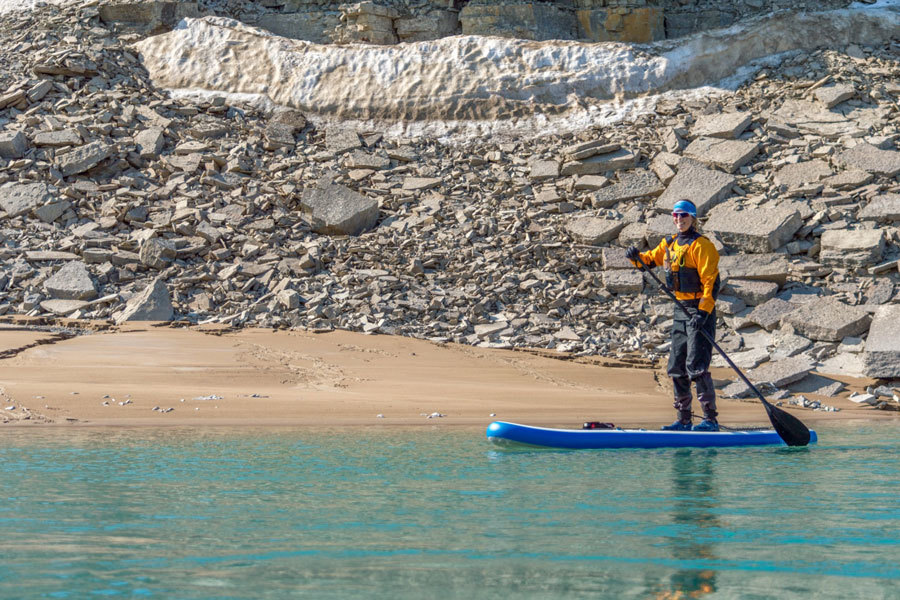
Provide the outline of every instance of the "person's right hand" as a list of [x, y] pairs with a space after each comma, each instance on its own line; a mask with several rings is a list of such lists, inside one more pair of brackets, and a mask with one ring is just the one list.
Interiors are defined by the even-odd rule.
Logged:
[[634, 246], [630, 246], [625, 252], [626, 258], [634, 262], [638, 262], [640, 255], [639, 250]]

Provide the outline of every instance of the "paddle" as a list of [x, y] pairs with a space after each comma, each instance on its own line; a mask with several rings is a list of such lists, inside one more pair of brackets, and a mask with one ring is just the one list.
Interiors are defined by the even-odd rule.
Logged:
[[[701, 329], [701, 333], [712, 345], [741, 378], [755, 393], [763, 404], [774, 429], [788, 446], [807, 446], [810, 440], [810, 431], [799, 419], [769, 403], [762, 394], [747, 378], [710, 335]], [[674, 302], [687, 316], [691, 316], [685, 307], [648, 267], [639, 256], [640, 268], [651, 276]]]

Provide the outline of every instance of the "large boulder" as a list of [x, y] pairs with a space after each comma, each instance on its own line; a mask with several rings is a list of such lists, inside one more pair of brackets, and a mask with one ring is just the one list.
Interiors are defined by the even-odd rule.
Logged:
[[376, 200], [364, 196], [342, 185], [334, 184], [330, 178], [322, 178], [314, 188], [308, 188], [304, 193], [301, 200], [301, 210], [316, 233], [328, 235], [357, 235], [371, 228], [376, 224], [378, 216], [378, 204]]
[[721, 256], [719, 263], [719, 271], [723, 280], [734, 278], [761, 281], [775, 282], [779, 287], [784, 286], [791, 268], [787, 258], [784, 254], [767, 253], [765, 254], [757, 254]]
[[884, 233], [880, 230], [845, 230], [830, 230], [823, 232], [820, 241], [821, 245], [820, 260], [824, 264], [845, 267], [855, 267], [871, 265], [877, 263], [881, 260], [885, 245]]
[[580, 243], [588, 245], [599, 245], [607, 243], [617, 238], [619, 233], [625, 224], [620, 220], [606, 219], [591, 217], [579, 217], [569, 221], [566, 225], [566, 230], [574, 239]]
[[810, 301], [791, 312], [784, 317], [782, 322], [793, 326], [796, 332], [813, 340], [837, 342], [848, 336], [857, 336], [868, 331], [871, 320], [868, 313], [864, 308], [847, 305], [833, 297], [822, 297]]
[[871, 220], [885, 222], [891, 222], [900, 221], [900, 194], [892, 193], [887, 193], [874, 198], [858, 212], [857, 218], [861, 220]]
[[709, 218], [704, 225], [705, 229], [716, 233], [723, 243], [733, 248], [752, 253], [767, 253], [775, 250], [792, 239], [793, 235], [802, 227], [803, 222], [798, 211], [789, 205], [782, 205], [751, 210], [743, 210], [735, 201], [729, 201], [714, 208], [710, 213]]
[[670, 212], [677, 201], [684, 199], [691, 199], [697, 208], [698, 216], [702, 217], [710, 209], [728, 196], [736, 182], [734, 176], [712, 169], [708, 168], [693, 160], [684, 159], [678, 163], [678, 171], [656, 203], [657, 209]]
[[97, 291], [84, 263], [79, 261], [73, 261], [66, 264], [44, 282], [44, 288], [54, 299], [77, 300], [91, 300], [97, 296]]
[[740, 167], [748, 163], [759, 151], [759, 144], [754, 142], [737, 140], [728, 140], [710, 137], [699, 137], [692, 142], [684, 149], [684, 156], [694, 159], [710, 166], [719, 168], [728, 173], [732, 173]]
[[634, 171], [626, 171], [619, 174], [618, 181], [595, 192], [591, 199], [592, 207], [597, 208], [604, 208], [613, 206], [621, 201], [650, 196], [658, 196], [664, 189], [656, 175], [651, 170], [638, 169]]
[[877, 309], [871, 325], [862, 358], [864, 374], [869, 377], [895, 379], [900, 378], [900, 305], [884, 305]]
[[32, 183], [24, 184], [16, 183], [0, 188], [0, 205], [10, 218], [27, 214], [39, 207], [53, 200], [50, 187], [44, 183]]
[[900, 173], [900, 152], [893, 150], [882, 150], [868, 143], [861, 143], [854, 147], [837, 154], [834, 158], [835, 163], [842, 165], [848, 168], [855, 168], [870, 173], [894, 177]]
[[123, 323], [129, 321], [169, 321], [175, 316], [168, 290], [164, 282], [157, 278], [142, 291], [129, 299], [123, 311], [117, 314], [115, 318], [116, 323]]

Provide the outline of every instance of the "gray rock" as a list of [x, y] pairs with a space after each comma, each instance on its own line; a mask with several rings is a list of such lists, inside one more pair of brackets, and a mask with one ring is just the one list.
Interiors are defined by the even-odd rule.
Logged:
[[295, 127], [289, 124], [274, 122], [268, 122], [264, 131], [264, 135], [266, 143], [265, 147], [269, 150], [274, 150], [280, 148], [292, 148], [296, 145], [295, 136]]
[[738, 297], [725, 294], [720, 294], [716, 300], [716, 304], [715, 304], [717, 313], [728, 315], [734, 315], [741, 312], [746, 308], [746, 304], [744, 300]]
[[884, 222], [891, 222], [900, 221], [900, 194], [891, 193], [887, 193], [874, 198], [857, 213], [857, 218], [861, 220], [874, 220]]
[[617, 143], [611, 143], [601, 139], [576, 144], [563, 149], [563, 155], [574, 161], [579, 161], [600, 154], [606, 154], [617, 151], [622, 147]]
[[785, 165], [778, 170], [775, 174], [774, 179], [775, 184], [791, 188], [820, 180], [833, 175], [833, 171], [826, 161], [818, 159]]
[[843, 102], [852, 98], [856, 95], [856, 90], [852, 84], [834, 84], [836, 85], [825, 86], [815, 90], [814, 94], [817, 100], [825, 105], [829, 109]]
[[781, 254], [751, 254], [747, 255], [720, 256], [719, 270], [723, 280], [740, 279], [759, 281], [767, 281], [775, 283], [780, 287], [784, 285], [790, 271], [790, 264], [786, 256]]
[[322, 178], [314, 188], [308, 188], [302, 196], [301, 209], [315, 232], [328, 235], [358, 235], [374, 226], [378, 217], [378, 204], [376, 200], [365, 197], [344, 186], [335, 184], [328, 178]]
[[701, 137], [696, 139], [687, 146], [683, 153], [685, 157], [692, 158], [707, 165], [719, 168], [728, 173], [732, 173], [740, 167], [748, 163], [759, 151], [759, 144], [754, 142], [735, 140], [726, 140], [709, 137]]
[[111, 151], [110, 147], [100, 141], [96, 141], [91, 143], [77, 148], [69, 152], [58, 158], [57, 167], [64, 176], [68, 176], [84, 172], [96, 166], [110, 155]]
[[707, 168], [693, 160], [682, 160], [678, 166], [678, 171], [656, 203], [658, 209], [669, 212], [677, 201], [684, 199], [691, 199], [697, 207], [699, 217], [703, 217], [708, 210], [729, 196], [736, 180], [733, 176]]
[[20, 131], [4, 131], [0, 133], [0, 158], [11, 159], [15, 159], [22, 158], [29, 148], [28, 141], [24, 134]]
[[534, 181], [543, 181], [557, 178], [560, 173], [560, 165], [558, 161], [552, 160], [537, 160], [530, 163], [530, 172], [529, 177]]
[[800, 215], [794, 208], [788, 205], [781, 205], [772, 207], [766, 206], [759, 209], [743, 210], [734, 202], [727, 202], [712, 209], [703, 229], [716, 233], [723, 243], [733, 248], [752, 253], [764, 253], [771, 252], [791, 240], [793, 235], [804, 225]]
[[664, 151], [658, 153], [651, 162], [650, 168], [657, 176], [663, 184], [668, 185], [676, 175], [676, 167], [681, 159], [680, 155]]
[[755, 383], [769, 383], [776, 387], [782, 387], [801, 380], [807, 376], [814, 367], [813, 363], [808, 357], [798, 356], [775, 361], [771, 361], [751, 370], [747, 374], [748, 379]]
[[594, 191], [602, 188], [609, 183], [609, 179], [604, 176], [598, 175], [586, 175], [580, 177], [575, 181], [574, 188], [576, 190], [583, 190]]
[[112, 250], [103, 248], [85, 248], [82, 252], [81, 256], [83, 261], [88, 264], [98, 264], [108, 262], [113, 254]]
[[69, 210], [71, 207], [71, 203], [66, 200], [59, 200], [61, 201], [50, 202], [34, 209], [33, 213], [37, 218], [46, 223], [53, 223]]
[[620, 294], [635, 294], [640, 293], [643, 289], [644, 280], [642, 273], [633, 269], [631, 270], [614, 270], [604, 271], [602, 276], [603, 284], [607, 291]]
[[809, 373], [806, 377], [789, 385], [788, 388], [793, 394], [811, 394], [828, 397], [833, 397], [842, 391], [845, 386], [844, 383], [823, 376], [816, 373]]
[[773, 332], [772, 337], [772, 341], [774, 348], [772, 352], [772, 360], [778, 360], [796, 355], [810, 347], [812, 345], [812, 341], [795, 333], [793, 327], [786, 326]]
[[33, 142], [35, 146], [46, 146], [53, 147], [74, 146], [81, 145], [82, 141], [81, 137], [77, 131], [72, 129], [61, 130], [37, 133], [33, 138]]
[[407, 177], [402, 184], [402, 189], [410, 191], [418, 191], [431, 189], [439, 186], [442, 180], [440, 178], [418, 177]]
[[870, 125], [862, 125], [854, 119], [849, 119], [841, 113], [829, 110], [817, 102], [786, 99], [778, 109], [768, 115], [769, 120], [774, 119], [795, 127], [801, 132], [824, 137], [830, 139], [836, 139], [846, 136], [852, 137], [867, 133], [870, 128]]
[[594, 217], [577, 217], [567, 222], [565, 229], [574, 239], [580, 243], [588, 245], [599, 245], [607, 243], [617, 238], [618, 234], [624, 226], [623, 222], [619, 220], [605, 219]]
[[[752, 369], [769, 360], [769, 352], [764, 348], [754, 348], [752, 349], [729, 353], [729, 357], [736, 366], [743, 370]], [[729, 367], [728, 363], [720, 355], [715, 354], [712, 365], [723, 367]]]
[[657, 196], [665, 190], [654, 173], [644, 169], [639, 169], [634, 171], [621, 172], [616, 183], [603, 188], [594, 193], [591, 198], [591, 203], [594, 208], [604, 208], [613, 206], [621, 201], [648, 196]]
[[141, 158], [150, 159], [157, 157], [164, 147], [165, 141], [165, 137], [162, 128], [156, 127], [150, 127], [139, 132], [134, 136], [134, 140], [137, 151]]
[[147, 240], [141, 245], [139, 254], [141, 263], [151, 268], [159, 270], [164, 269], [170, 265], [177, 255], [175, 245], [172, 241], [158, 238], [152, 238]]
[[79, 300], [52, 299], [40, 302], [40, 307], [45, 311], [60, 316], [67, 316], [78, 310], [82, 310], [91, 304], [85, 301]]
[[222, 238], [223, 234], [219, 229], [204, 221], [199, 224], [196, 229], [196, 234], [211, 244], [214, 244]]
[[782, 318], [798, 307], [778, 298], [772, 298], [755, 307], [751, 313], [746, 318], [747, 321], [757, 324], [767, 330], [772, 332], [780, 323]]
[[900, 378], [900, 305], [895, 304], [883, 306], [877, 309], [869, 331], [862, 357], [864, 374], [869, 377], [895, 379]]
[[891, 150], [881, 150], [868, 143], [862, 143], [838, 154], [834, 158], [835, 162], [848, 168], [852, 168], [879, 175], [894, 177], [900, 174], [900, 152]]
[[749, 126], [752, 121], [752, 115], [748, 112], [732, 112], [730, 113], [722, 113], [700, 116], [692, 129], [692, 135], [696, 137], [709, 137], [731, 139], [736, 139]]
[[635, 246], [640, 247], [644, 246], [647, 241], [647, 224], [643, 223], [630, 223], [621, 230], [618, 237], [618, 244], [624, 248], [631, 246]]
[[15, 183], [0, 188], [0, 205], [9, 217], [15, 217], [30, 213], [34, 209], [52, 200], [51, 188], [46, 183], [37, 183], [23, 184]]
[[601, 250], [602, 265], [604, 270], [611, 270], [615, 269], [628, 270], [635, 270], [634, 266], [625, 256], [625, 248], [617, 247], [608, 247]]
[[879, 262], [882, 258], [885, 245], [884, 233], [880, 230], [828, 230], [823, 232], [820, 240], [821, 248], [819, 259], [823, 264], [848, 267], [857, 267], [871, 265]]
[[868, 184], [874, 177], [873, 175], [864, 171], [857, 169], [850, 169], [820, 180], [819, 183], [837, 190], [852, 189]]
[[157, 278], [145, 287], [143, 291], [129, 299], [124, 309], [116, 315], [115, 320], [117, 324], [132, 321], [170, 321], [174, 315], [174, 311], [168, 290], [164, 282]]
[[70, 252], [54, 251], [29, 251], [25, 253], [26, 259], [31, 262], [69, 260], [77, 260], [79, 255]]
[[55, 299], [78, 300], [89, 300], [97, 297], [97, 291], [84, 263], [79, 261], [73, 261], [67, 263], [54, 274], [44, 282], [44, 290]]
[[603, 154], [598, 154], [581, 161], [571, 161], [564, 164], [561, 170], [561, 175], [565, 176], [574, 175], [588, 175], [604, 173], [610, 171], [634, 168], [637, 164], [639, 156], [638, 153], [625, 149], [619, 149], [615, 151]]
[[325, 146], [331, 152], [338, 154], [361, 147], [362, 143], [356, 131], [340, 125], [333, 125], [326, 128], [325, 135]]
[[751, 388], [742, 381], [733, 381], [721, 390], [720, 395], [726, 398], [747, 398], [755, 395]]
[[894, 284], [890, 280], [882, 279], [876, 279], [865, 291], [866, 306], [876, 306], [889, 303], [894, 294]]
[[649, 246], [653, 248], [657, 246], [664, 236], [676, 234], [677, 230], [673, 224], [673, 220], [670, 214], [661, 214], [648, 219], [646, 223], [646, 240]]
[[865, 332], [869, 327], [871, 319], [865, 309], [845, 304], [832, 297], [822, 297], [804, 304], [784, 317], [783, 323], [792, 325], [797, 333], [813, 340], [839, 342], [845, 337], [859, 335]]
[[352, 169], [367, 169], [378, 170], [388, 168], [391, 162], [389, 157], [383, 154], [376, 154], [360, 151], [362, 150], [353, 150], [350, 154], [344, 161], [345, 168]]

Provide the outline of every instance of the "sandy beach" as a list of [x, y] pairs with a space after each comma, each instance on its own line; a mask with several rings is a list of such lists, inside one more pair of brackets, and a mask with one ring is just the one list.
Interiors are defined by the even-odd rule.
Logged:
[[[534, 424], [576, 426], [586, 420], [612, 421], [618, 425], [655, 427], [672, 420], [671, 396], [663, 364], [654, 365], [635, 359], [572, 358], [555, 352], [502, 350], [436, 343], [416, 339], [338, 331], [326, 333], [281, 330], [205, 328], [146, 323], [117, 328], [101, 324], [8, 318], [0, 330], [0, 411], [4, 425], [116, 426], [221, 425], [373, 426], [412, 425], [483, 426], [496, 419]], [[807, 424], [840, 420], [893, 418], [897, 414], [860, 406], [846, 399], [851, 391], [861, 391], [873, 380], [841, 378], [848, 386], [838, 397], [817, 399], [841, 411], [829, 412], [789, 408]], [[727, 425], [766, 424], [765, 412], [757, 401], [720, 399], [721, 421]], [[720, 381], [732, 376], [728, 369], [716, 369], [713, 376]]]

